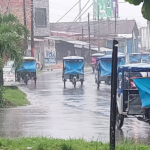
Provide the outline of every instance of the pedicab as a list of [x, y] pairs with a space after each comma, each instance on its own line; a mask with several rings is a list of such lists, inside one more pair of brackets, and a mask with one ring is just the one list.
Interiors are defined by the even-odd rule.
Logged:
[[[112, 55], [105, 55], [105, 56], [98, 58], [97, 59], [97, 69], [96, 69], [97, 71], [95, 75], [95, 82], [97, 85], [98, 90], [102, 81], [106, 82], [105, 83], [105, 84], [110, 85], [111, 83], [111, 75], [112, 67], [111, 69], [112, 63]], [[118, 68], [120, 65], [124, 65], [125, 63], [125, 55], [121, 55], [123, 54], [119, 55], [118, 56]]]
[[100, 53], [94, 53], [96, 54], [92, 54], [92, 64], [91, 62], [92, 69], [94, 74], [96, 67], [97, 63], [96, 65], [97, 60], [96, 62], [97, 57], [101, 57], [105, 55], [106, 54]]
[[130, 64], [137, 63], [141, 63], [141, 53], [130, 53], [129, 56], [129, 62]]
[[[121, 129], [123, 125], [124, 121], [124, 118], [127, 118], [134, 117], [141, 121], [148, 123], [150, 123], [150, 78], [148, 77], [150, 70], [150, 64], [143, 63], [139, 63], [137, 64], [129, 64], [121, 66], [118, 69], [118, 74], [121, 74], [121, 78], [120, 79], [118, 78], [117, 98], [116, 117], [116, 127], [119, 129]], [[142, 74], [142, 73], [146, 73], [146, 75], [144, 78]]]
[[76, 83], [79, 82], [81, 82], [81, 85], [83, 85], [84, 79], [84, 59], [83, 57], [75, 56], [71, 56], [67, 57], [64, 57], [63, 60], [63, 73], [62, 77], [64, 84], [64, 89], [66, 86], [66, 81], [69, 80], [70, 80], [70, 81], [74, 86], [75, 87], [76, 87]]
[[142, 53], [142, 63], [149, 63], [150, 55], [149, 53]]
[[37, 76], [36, 78], [36, 59], [33, 57], [24, 57], [23, 60], [23, 62], [19, 69], [17, 70], [16, 77], [18, 82], [19, 82], [23, 81], [27, 86], [28, 81], [32, 79], [32, 81], [33, 79], [36, 85]]

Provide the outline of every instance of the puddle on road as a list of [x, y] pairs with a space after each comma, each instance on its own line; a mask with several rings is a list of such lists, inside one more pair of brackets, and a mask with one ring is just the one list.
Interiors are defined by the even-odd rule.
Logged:
[[[88, 72], [85, 78], [84, 86], [82, 87], [77, 82], [77, 88], [73, 88], [73, 85], [68, 81], [66, 85], [66, 89], [63, 88], [63, 83], [61, 77], [61, 72], [57, 72], [42, 74], [38, 79], [36, 88], [31, 81], [28, 86], [23, 85], [19, 87], [27, 93], [29, 101], [31, 101], [31, 106], [22, 107], [7, 109], [0, 109], [0, 137], [7, 137], [42, 136], [60, 138], [84, 138], [88, 140], [91, 139], [97, 140], [98, 139], [107, 142], [109, 141], [109, 121], [110, 99], [110, 87], [103, 84], [101, 85], [100, 90], [98, 90], [94, 81], [94, 74]], [[143, 139], [150, 140], [149, 135], [150, 134], [149, 125], [142, 122], [140, 122], [135, 119], [125, 119], [125, 123], [122, 130], [116, 132], [116, 137], [119, 141], [127, 138], [135, 138], [137, 141]]]

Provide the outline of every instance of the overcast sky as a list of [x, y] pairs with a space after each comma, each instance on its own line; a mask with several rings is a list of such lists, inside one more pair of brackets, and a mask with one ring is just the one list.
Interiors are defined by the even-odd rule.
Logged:
[[[50, 2], [50, 22], [56, 22], [72, 7], [80, 0], [49, 0]], [[146, 26], [146, 20], [142, 17], [141, 10], [141, 6], [143, 5], [137, 6], [135, 6], [128, 3], [119, 3], [119, 15], [120, 19], [134, 19], [136, 20], [138, 25], [142, 26]], [[72, 22], [78, 14], [79, 12], [79, 5], [77, 5], [74, 9], [69, 12], [60, 22]], [[92, 7], [82, 16], [82, 20], [85, 21], [89, 18], [87, 18], [88, 12], [89, 12], [91, 16], [91, 21], [93, 18], [93, 7]], [[81, 0], [82, 3], [82, 7], [89, 1], [87, 0]], [[85, 10], [92, 4], [93, 0], [90, 0], [89, 4], [87, 6], [84, 10]], [[122, 0], [118, 1], [121, 2], [125, 2]]]

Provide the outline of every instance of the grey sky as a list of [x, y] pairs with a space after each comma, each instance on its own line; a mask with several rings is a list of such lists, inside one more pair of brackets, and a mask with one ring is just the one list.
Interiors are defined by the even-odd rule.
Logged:
[[[56, 22], [71, 8], [74, 4], [78, 2], [78, 0], [49, 0], [50, 2], [50, 22]], [[120, 19], [127, 19], [125, 18], [131, 19], [135, 19], [137, 21], [138, 25], [142, 26], [146, 26], [146, 20], [142, 17], [141, 10], [141, 6], [143, 5], [137, 6], [135, 6], [128, 3], [119, 3], [119, 13]], [[71, 21], [72, 22], [79, 12], [79, 5], [77, 5], [72, 11], [61, 20], [61, 22]], [[92, 20], [93, 12], [93, 7], [92, 7], [82, 16], [82, 20], [85, 21], [87, 20], [87, 16], [88, 12], [91, 14], [91, 18]], [[82, 2], [82, 7], [86, 4], [88, 0], [81, 0]], [[85, 9], [92, 4], [93, 0], [90, 1], [90, 2]], [[124, 1], [120, 0], [119, 2], [123, 2]]]

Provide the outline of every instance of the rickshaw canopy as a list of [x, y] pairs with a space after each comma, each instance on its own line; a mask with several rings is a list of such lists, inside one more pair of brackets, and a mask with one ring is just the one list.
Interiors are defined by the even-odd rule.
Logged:
[[144, 54], [143, 52], [142, 57], [142, 61], [149, 61], [150, 54]]
[[130, 72], [128, 71], [133, 72], [149, 72], [150, 70], [150, 64], [144, 63], [139, 63], [135, 64], [128, 64], [120, 66], [119, 65], [118, 72], [124, 72], [122, 71]]
[[130, 54], [129, 55], [129, 59], [130, 63], [134, 62], [138, 62], [139, 59], [141, 59], [141, 53], [132, 53]]
[[83, 74], [84, 60], [84, 58], [83, 57], [75, 56], [68, 56], [70, 57], [65, 57], [63, 58], [64, 62], [64, 70], [65, 68], [64, 73], [65, 74]]
[[142, 103], [142, 107], [150, 107], [150, 78], [137, 78], [132, 80], [134, 81], [134, 82], [139, 92], [140, 98]]
[[35, 61], [37, 60], [33, 57], [23, 57], [23, 61]]
[[105, 55], [106, 54], [100, 53], [96, 53], [91, 55], [93, 56], [91, 57], [101, 57]]
[[30, 62], [23, 62], [21, 66], [18, 70], [18, 71], [27, 72], [36, 72], [36, 62], [34, 61]]
[[84, 62], [84, 58], [79, 56], [67, 56], [69, 57], [64, 57], [63, 59], [64, 61], [75, 60], [83, 60]]
[[19, 69], [16, 71], [29, 72], [36, 72], [36, 59], [33, 57], [23, 57], [23, 62]]
[[[106, 55], [103, 57], [99, 58], [100, 64], [99, 62], [99, 67], [101, 72], [101, 76], [110, 76], [111, 75], [112, 67], [112, 55]], [[123, 55], [118, 55], [118, 64], [117, 64], [119, 68], [120, 65], [124, 65], [125, 63], [125, 56]]]

